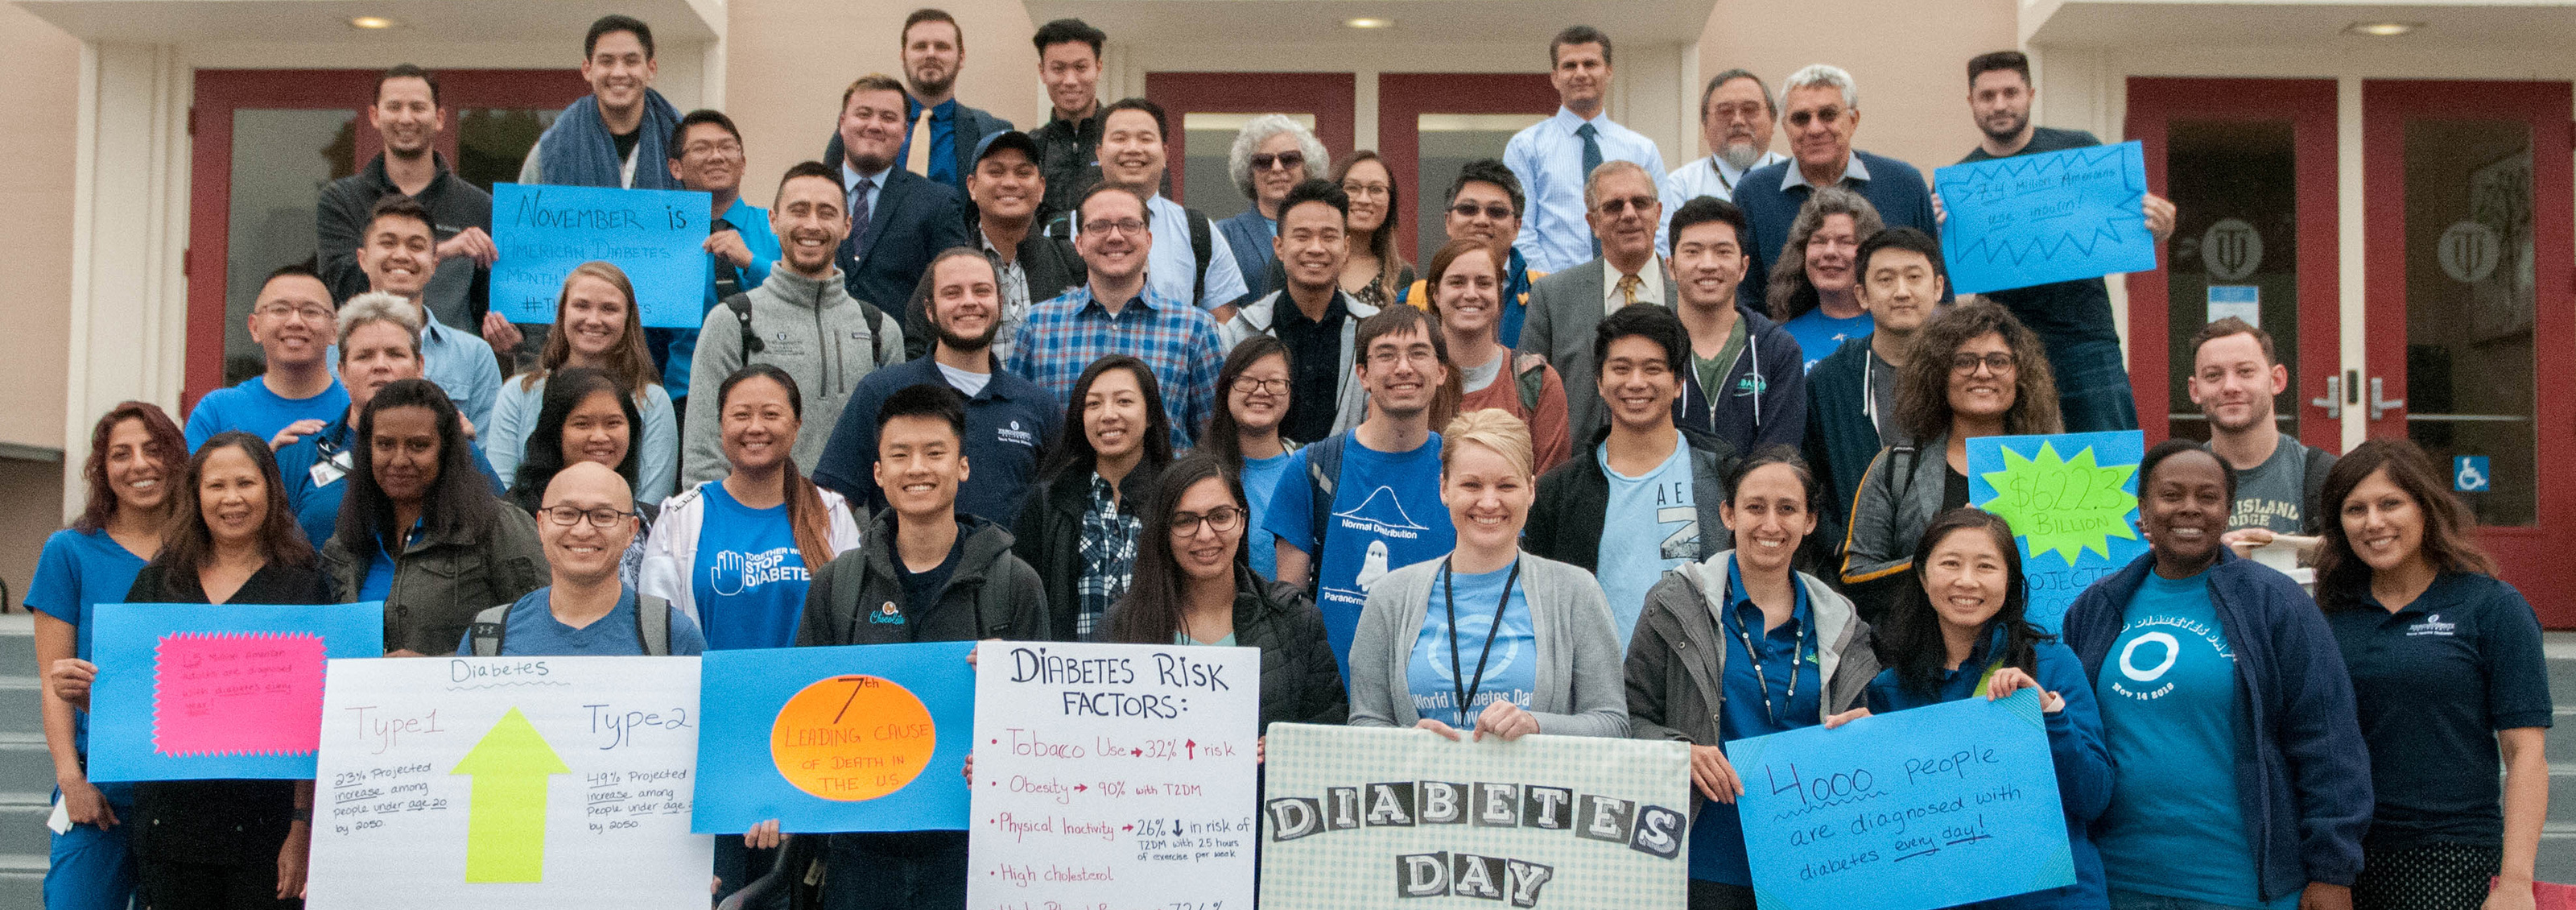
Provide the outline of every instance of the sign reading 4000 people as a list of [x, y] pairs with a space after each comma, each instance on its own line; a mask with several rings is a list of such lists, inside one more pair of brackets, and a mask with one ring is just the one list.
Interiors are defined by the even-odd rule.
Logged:
[[697, 328], [702, 325], [711, 265], [702, 247], [709, 233], [710, 194], [692, 191], [626, 189], [501, 183], [494, 185], [492, 237], [498, 252], [490, 276], [490, 308], [516, 323], [552, 323], [565, 278], [577, 265], [594, 260], [607, 261], [625, 272], [635, 291], [642, 326], [656, 328]]

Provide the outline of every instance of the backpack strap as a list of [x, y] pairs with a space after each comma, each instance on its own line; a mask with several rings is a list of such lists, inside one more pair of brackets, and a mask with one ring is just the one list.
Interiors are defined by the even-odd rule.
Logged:
[[2337, 457], [2319, 447], [2307, 447], [2303, 461], [2302, 506], [2302, 534], [2312, 535], [2319, 534], [2329, 511], [2321, 501], [2325, 479]]
[[670, 652], [670, 615], [673, 610], [666, 599], [638, 592], [636, 607], [636, 620], [639, 637], [645, 656], [668, 656]]
[[744, 364], [748, 365], [751, 355], [764, 351], [766, 347], [752, 329], [751, 301], [747, 292], [734, 294], [724, 299], [723, 305], [735, 315], [739, 328], [739, 348]]
[[1545, 359], [1536, 353], [1522, 353], [1514, 356], [1515, 378], [1519, 399], [1525, 411], [1535, 416], [1544, 391], [1545, 369]]
[[[1910, 440], [1894, 446], [1890, 463], [1891, 469], [1897, 472], [1892, 479], [1896, 484], [1893, 502], [1900, 504], [1909, 499], [1919, 455], [1918, 449]], [[1897, 465], [1900, 459], [1903, 465]]]
[[478, 611], [468, 629], [471, 654], [478, 657], [492, 657], [500, 655], [506, 630], [507, 615], [515, 604], [503, 604]]
[[1330, 518], [1332, 504], [1336, 494], [1342, 449], [1347, 434], [1333, 434], [1304, 448], [1307, 459], [1307, 474], [1310, 486], [1310, 524], [1315, 557], [1309, 587], [1320, 584], [1321, 553]]
[[1195, 272], [1192, 297], [1187, 303], [1193, 307], [1198, 307], [1205, 296], [1206, 278], [1213, 254], [1212, 223], [1208, 216], [1196, 209], [1184, 208], [1195, 260]]
[[883, 367], [888, 365], [885, 347], [885, 329], [887, 317], [881, 308], [865, 301], [858, 301], [871, 334], [871, 350], [875, 367]]

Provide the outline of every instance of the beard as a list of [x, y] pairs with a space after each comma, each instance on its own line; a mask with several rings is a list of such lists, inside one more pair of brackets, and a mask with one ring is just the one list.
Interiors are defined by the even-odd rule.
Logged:
[[2000, 130], [1990, 126], [1993, 120], [1980, 120], [1979, 125], [1982, 132], [1989, 138], [1999, 141], [2007, 141], [2019, 136], [2029, 123], [2029, 114], [2025, 112], [2011, 118], [2008, 126]]
[[1718, 152], [1718, 157], [1730, 166], [1740, 172], [1751, 167], [1762, 158], [1766, 149], [1749, 141], [1730, 143]]
[[2209, 419], [2213, 429], [2230, 433], [2241, 433], [2274, 421], [2274, 413], [2269, 396], [2265, 396], [2255, 408], [2250, 408], [2247, 417], [2241, 422], [2228, 421], [2213, 414]]
[[934, 331], [940, 344], [963, 353], [972, 353], [987, 350], [995, 340], [1002, 326], [1000, 314], [996, 312], [996, 317], [989, 322], [986, 330], [977, 336], [967, 336], [952, 332], [945, 323], [934, 325]]
[[941, 97], [947, 95], [954, 85], [958, 74], [952, 70], [936, 82], [907, 73], [907, 80], [913, 93], [917, 96]]

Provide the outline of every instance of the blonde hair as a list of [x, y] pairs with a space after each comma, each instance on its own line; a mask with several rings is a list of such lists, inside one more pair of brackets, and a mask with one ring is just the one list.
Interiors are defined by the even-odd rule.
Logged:
[[1454, 455], [1462, 443], [1474, 443], [1500, 454], [1523, 479], [1533, 478], [1532, 434], [1526, 422], [1504, 410], [1489, 408], [1460, 414], [1446, 425], [1440, 459], [1444, 475], [1449, 469]]
[[640, 320], [640, 307], [631, 281], [620, 268], [606, 261], [590, 261], [577, 266], [568, 273], [560, 289], [554, 324], [558, 330], [550, 332], [543, 346], [538, 364], [520, 375], [521, 388], [529, 389], [563, 367], [571, 356], [569, 332], [559, 330], [564, 323], [574, 282], [585, 276], [608, 283], [622, 295], [626, 312], [619, 341], [606, 354], [607, 365], [603, 371], [618, 380], [641, 401], [646, 387], [659, 382]]

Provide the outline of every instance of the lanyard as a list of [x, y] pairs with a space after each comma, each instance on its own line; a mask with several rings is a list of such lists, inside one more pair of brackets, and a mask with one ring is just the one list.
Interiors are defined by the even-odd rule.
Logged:
[[[1762, 659], [1736, 610], [1731, 578], [1726, 591], [1727, 616], [1732, 622], [1730, 627], [1744, 648], [1762, 695], [1766, 716], [1774, 727], [1786, 727], [1779, 720], [1769, 691]], [[1799, 672], [1798, 662], [1806, 655], [1808, 631], [1813, 622], [1801, 622], [1793, 647], [1790, 664], [1791, 673], [1785, 698], [1794, 706]], [[1792, 584], [1797, 583], [1793, 577]]]
[[1441, 565], [1442, 583], [1447, 614], [1449, 647], [1452, 666], [1453, 704], [1461, 729], [1468, 728], [1468, 705], [1481, 689], [1483, 675], [1520, 570], [1519, 560], [1515, 559], [1498, 604], [1480, 655], [1472, 687], [1465, 684], [1456, 627], [1457, 617], [1454, 599], [1454, 576], [1449, 558], [1444, 558]]

